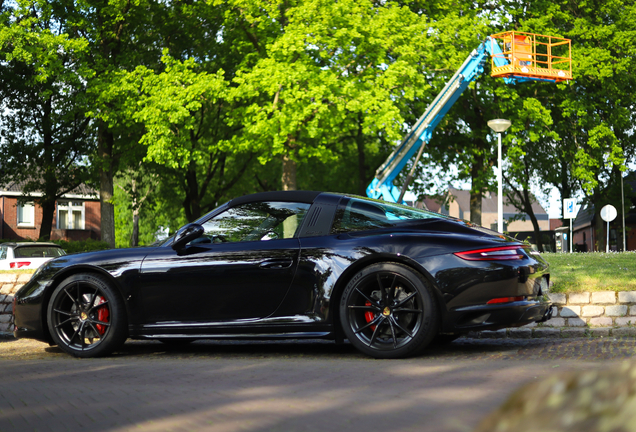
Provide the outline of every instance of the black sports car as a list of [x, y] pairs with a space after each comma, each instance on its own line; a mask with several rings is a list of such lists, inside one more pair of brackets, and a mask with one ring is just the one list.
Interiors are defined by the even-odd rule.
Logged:
[[549, 319], [551, 308], [544, 294], [548, 286], [547, 262], [522, 243], [472, 224], [420, 209], [348, 195], [305, 191], [259, 193], [234, 199], [179, 230], [171, 239], [152, 247], [101, 251], [60, 257], [45, 264], [15, 296], [15, 337], [32, 338], [55, 344], [70, 354], [81, 357], [105, 355], [117, 350], [127, 338], [148, 338], [171, 342], [211, 338], [275, 339], [326, 338], [340, 342], [347, 339], [359, 350], [376, 358], [397, 358], [416, 354], [431, 343], [447, 342], [469, 331], [519, 326]]

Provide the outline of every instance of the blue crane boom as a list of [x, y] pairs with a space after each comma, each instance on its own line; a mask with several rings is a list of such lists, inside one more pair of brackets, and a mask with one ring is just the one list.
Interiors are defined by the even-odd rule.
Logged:
[[[419, 154], [414, 166], [419, 159], [426, 143], [431, 139], [433, 131], [442, 119], [472, 81], [483, 73], [484, 65], [489, 55], [492, 55], [494, 66], [504, 66], [509, 63], [498, 44], [489, 37], [472, 52], [429, 106], [400, 144], [377, 171], [375, 177], [367, 189], [367, 195], [372, 198], [382, 199], [392, 202], [402, 202], [404, 191], [393, 185], [393, 181], [411, 158], [419, 149]], [[506, 83], [516, 82], [516, 78], [503, 78]], [[411, 172], [405, 184], [410, 182]]]

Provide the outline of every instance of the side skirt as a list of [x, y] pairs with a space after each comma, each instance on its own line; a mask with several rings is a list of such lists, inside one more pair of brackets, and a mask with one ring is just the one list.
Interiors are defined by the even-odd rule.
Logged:
[[233, 333], [229, 334], [217, 333], [201, 333], [184, 332], [180, 333], [153, 333], [139, 334], [130, 337], [134, 339], [210, 339], [229, 340], [233, 339], [248, 340], [278, 340], [301, 339], [334, 339], [335, 337], [332, 332], [298, 332], [276, 333]]

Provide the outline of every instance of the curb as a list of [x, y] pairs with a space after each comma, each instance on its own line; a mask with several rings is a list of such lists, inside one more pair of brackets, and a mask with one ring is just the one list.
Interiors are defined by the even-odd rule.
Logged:
[[636, 337], [636, 327], [599, 327], [577, 328], [568, 327], [558, 328], [547, 328], [510, 328], [493, 331], [470, 332], [463, 337], [474, 339], [521, 339], [544, 338], [571, 338], [594, 337]]

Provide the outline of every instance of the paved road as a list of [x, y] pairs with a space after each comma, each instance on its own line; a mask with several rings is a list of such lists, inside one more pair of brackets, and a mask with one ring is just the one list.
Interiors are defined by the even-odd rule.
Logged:
[[198, 342], [186, 347], [167, 347], [159, 343], [128, 341], [121, 352], [108, 358], [81, 360], [63, 354], [57, 348], [31, 341], [0, 340], [0, 432], [55, 431], [237, 431], [438, 431], [460, 432], [472, 430], [485, 415], [500, 404], [519, 385], [560, 371], [612, 367], [636, 354], [636, 339], [588, 339], [480, 340], [461, 339], [443, 349], [431, 351], [420, 357], [403, 360], [373, 360], [358, 354], [351, 346], [315, 341], [299, 343], [232, 343]]

